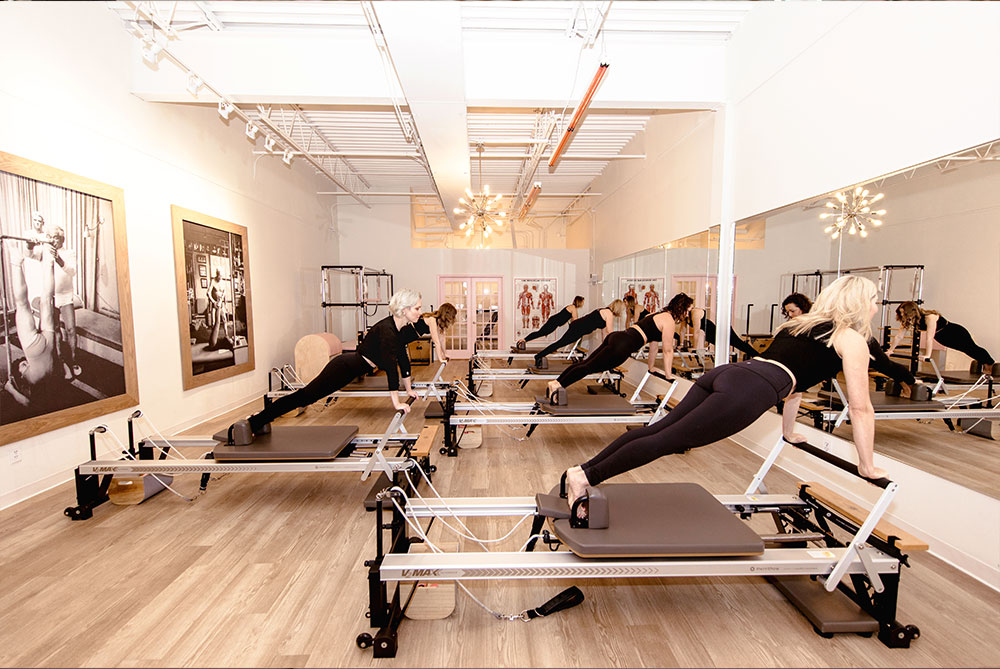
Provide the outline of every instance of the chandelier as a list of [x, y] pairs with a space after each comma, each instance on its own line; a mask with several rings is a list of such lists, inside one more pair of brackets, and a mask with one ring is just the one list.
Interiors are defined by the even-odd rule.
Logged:
[[463, 206], [454, 208], [454, 213], [460, 215], [467, 215], [468, 219], [459, 225], [459, 229], [465, 231], [465, 236], [469, 237], [478, 232], [481, 238], [476, 248], [488, 248], [487, 241], [491, 233], [501, 228], [507, 215], [505, 211], [499, 211], [502, 194], [491, 195], [489, 186], [483, 184], [482, 167], [484, 144], [478, 142], [477, 147], [479, 158], [479, 185], [482, 192], [475, 194], [468, 187], [465, 192], [468, 199], [460, 198], [459, 203]]
[[850, 235], [860, 234], [862, 238], [867, 237], [869, 227], [879, 227], [883, 222], [880, 217], [886, 214], [886, 209], [873, 210], [872, 205], [883, 198], [884, 194], [880, 193], [869, 198], [869, 191], [858, 185], [853, 191], [837, 192], [835, 196], [837, 202], [829, 201], [825, 203], [825, 207], [832, 209], [839, 209], [839, 212], [825, 212], [819, 215], [821, 219], [827, 219], [836, 215], [835, 221], [824, 229], [824, 233], [828, 234], [832, 233], [831, 239], [838, 239], [842, 235], [845, 228]]

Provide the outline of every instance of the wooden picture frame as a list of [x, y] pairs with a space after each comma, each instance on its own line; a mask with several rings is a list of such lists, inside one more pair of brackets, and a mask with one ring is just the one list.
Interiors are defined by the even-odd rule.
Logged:
[[[123, 189], [14, 155], [0, 152], [0, 297], [7, 317], [0, 326], [0, 380], [0, 444], [10, 443], [137, 405], [139, 400]], [[45, 239], [44, 243], [28, 243], [25, 239]]]
[[247, 228], [239, 225], [175, 205], [171, 205], [181, 353], [183, 389], [187, 390], [251, 371], [255, 368], [252, 310]]

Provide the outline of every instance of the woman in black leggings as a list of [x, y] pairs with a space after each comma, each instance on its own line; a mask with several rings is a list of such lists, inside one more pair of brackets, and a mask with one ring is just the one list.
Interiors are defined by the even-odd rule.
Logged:
[[565, 477], [569, 506], [591, 486], [646, 464], [664, 455], [676, 453], [724, 439], [747, 427], [768, 409], [785, 399], [782, 421], [783, 434], [788, 441], [801, 442], [806, 438], [793, 432], [802, 391], [842, 370], [846, 378], [854, 440], [859, 457], [858, 472], [869, 478], [883, 478], [887, 473], [873, 465], [874, 412], [869, 397], [867, 340], [871, 332], [870, 318], [876, 313], [876, 286], [869, 280], [853, 274], [837, 279], [819, 295], [811, 313], [793, 319], [782, 325], [768, 350], [756, 359], [717, 367], [698, 379], [677, 406], [657, 423], [624, 433], [592, 459], [567, 471]]
[[537, 330], [527, 335], [516, 343], [518, 345], [525, 344], [530, 341], [549, 335], [558, 328], [572, 320], [575, 321], [579, 316], [579, 309], [584, 305], [584, 297], [580, 296], [576, 296], [571, 304], [567, 306], [551, 317]]
[[[699, 307], [692, 310], [691, 317], [689, 323], [698, 330], [695, 347], [699, 349], [704, 348], [706, 342], [714, 345], [716, 338], [716, 326], [714, 322], [707, 318], [707, 311]], [[737, 348], [749, 358], [759, 355], [757, 351], [739, 336], [734, 330], [730, 327], [730, 346]]]
[[562, 347], [574, 342], [596, 330], [603, 328], [605, 337], [609, 335], [613, 330], [615, 318], [621, 315], [624, 307], [622, 300], [616, 299], [606, 307], [596, 309], [586, 315], [572, 322], [562, 337], [535, 355], [534, 359], [535, 365], [539, 366], [545, 357]]
[[896, 310], [896, 319], [902, 326], [895, 336], [886, 354], [891, 355], [900, 342], [906, 331], [911, 328], [926, 333], [924, 359], [930, 359], [935, 341], [943, 346], [960, 351], [984, 366], [990, 367], [996, 362], [988, 351], [976, 343], [967, 329], [958, 323], [948, 321], [936, 311], [922, 309], [916, 302], [908, 301], [899, 305]]
[[403, 371], [402, 381], [407, 395], [416, 398], [417, 394], [412, 390], [409, 372], [409, 358], [400, 330], [420, 319], [422, 306], [420, 293], [404, 288], [391, 297], [388, 307], [391, 314], [371, 327], [358, 345], [356, 351], [345, 352], [331, 359], [315, 378], [302, 388], [273, 401], [261, 411], [247, 418], [254, 435], [270, 432], [270, 421], [296, 408], [304, 407], [339, 390], [352, 381], [379, 368], [385, 371], [391, 400], [395, 409], [409, 412], [410, 406], [399, 401], [400, 376], [396, 368]]
[[675, 325], [683, 322], [693, 302], [687, 295], [681, 293], [674, 297], [664, 310], [655, 314], [649, 314], [635, 324], [623, 330], [611, 333], [594, 352], [584, 359], [567, 367], [556, 380], [549, 382], [547, 396], [555, 403], [554, 397], [560, 388], [566, 388], [588, 375], [610, 370], [623, 363], [628, 357], [637, 352], [648, 342], [651, 347], [651, 354], [648, 360], [648, 369], [653, 370], [656, 356], [654, 346], [661, 341], [664, 348], [664, 371], [668, 379], [673, 379], [671, 368]]

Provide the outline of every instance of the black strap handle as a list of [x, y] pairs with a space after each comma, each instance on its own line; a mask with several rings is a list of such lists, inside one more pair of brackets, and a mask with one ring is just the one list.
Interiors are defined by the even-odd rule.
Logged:
[[525, 614], [529, 620], [534, 618], [546, 616], [578, 605], [584, 601], [584, 596], [581, 590], [576, 586], [568, 588], [535, 609], [528, 609]]

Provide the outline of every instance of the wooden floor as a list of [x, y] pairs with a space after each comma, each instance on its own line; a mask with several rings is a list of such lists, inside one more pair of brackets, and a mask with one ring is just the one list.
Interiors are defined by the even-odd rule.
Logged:
[[[165, 492], [135, 507], [100, 506], [91, 520], [72, 522], [61, 511], [75, 500], [70, 483], [0, 513], [0, 665], [62, 667], [291, 667], [511, 667], [618, 666], [887, 667], [1000, 666], [1000, 595], [927, 554], [917, 554], [903, 574], [897, 619], [920, 627], [922, 635], [909, 649], [888, 649], [874, 639], [847, 635], [824, 640], [772, 586], [757, 578], [694, 578], [579, 582], [587, 600], [580, 606], [530, 623], [497, 621], [460, 593], [455, 614], [439, 621], [404, 621], [397, 659], [375, 660], [353, 642], [366, 628], [367, 588], [365, 561], [374, 551], [374, 518], [360, 508], [370, 486], [347, 474], [230, 474], [216, 477], [200, 496], [197, 476], [177, 477], [174, 488], [194, 499], [191, 503]], [[520, 440], [521, 430], [490, 428], [480, 449], [463, 449], [457, 458], [436, 457], [435, 485], [446, 495], [528, 495], [555, 485], [562, 470], [594, 454], [619, 432], [614, 426], [541, 426], [529, 441]], [[633, 481], [693, 481], [716, 493], [742, 492], [760, 460], [734, 443], [724, 442], [659, 461], [620, 478]], [[473, 593], [496, 611], [515, 612], [539, 605], [572, 582], [484, 581], [471, 583]], [[283, 423], [354, 423], [366, 434], [383, 429], [392, 416], [387, 399], [351, 400], [283, 419]], [[514, 525], [510, 519], [486, 519], [469, 524], [474, 531], [497, 537]], [[793, 491], [795, 482], [781, 471], [766, 480], [771, 491]], [[528, 535], [524, 526], [501, 549], [516, 550]], [[231, 422], [227, 415], [196, 431], [202, 434]], [[422, 424], [416, 414], [406, 421], [412, 433]], [[514, 396], [498, 381], [496, 397]], [[452, 363], [451, 376], [464, 373], [461, 363]]]

